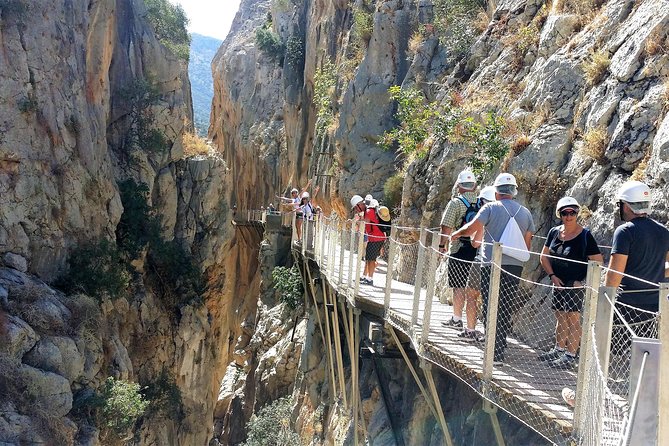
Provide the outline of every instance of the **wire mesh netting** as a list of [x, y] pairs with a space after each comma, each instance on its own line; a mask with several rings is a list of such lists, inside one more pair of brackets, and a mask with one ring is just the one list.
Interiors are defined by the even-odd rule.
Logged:
[[[372, 284], [361, 283], [368, 252], [362, 230], [363, 223], [350, 220], [323, 219], [316, 227], [312, 249], [330, 281], [342, 290], [379, 303], [388, 297], [386, 319], [411, 337], [418, 352], [455, 373], [466, 368], [479, 374], [464, 379], [477, 391], [553, 441], [556, 435], [571, 432], [564, 427], [574, 422], [573, 411], [563, 399], [563, 388], [575, 390], [580, 379], [581, 393], [577, 397], [581, 415], [573, 438], [580, 444], [617, 444], [622, 437], [629, 408], [631, 337], [658, 338], [658, 314], [620, 302], [600, 289], [603, 268], [589, 282], [584, 279], [558, 287], [535, 271], [523, 271], [523, 264], [538, 265], [541, 254], [532, 252], [529, 262], [515, 262], [505, 255], [499, 263], [484, 262], [473, 256], [440, 252], [438, 231], [417, 228], [393, 227], [393, 237], [383, 244], [378, 256]], [[593, 301], [608, 307], [612, 322], [603, 334], [594, 329], [596, 316]], [[441, 356], [429, 356], [429, 351], [441, 351]], [[592, 306], [592, 314], [584, 316], [584, 310]], [[581, 360], [584, 354], [592, 361]]]

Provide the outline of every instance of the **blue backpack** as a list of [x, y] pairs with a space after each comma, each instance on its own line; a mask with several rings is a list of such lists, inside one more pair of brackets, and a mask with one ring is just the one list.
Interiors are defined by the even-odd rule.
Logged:
[[480, 204], [477, 199], [474, 203], [470, 203], [466, 198], [461, 196], [456, 197], [466, 206], [466, 211], [464, 215], [461, 223], [461, 227], [473, 220], [476, 215], [480, 209]]

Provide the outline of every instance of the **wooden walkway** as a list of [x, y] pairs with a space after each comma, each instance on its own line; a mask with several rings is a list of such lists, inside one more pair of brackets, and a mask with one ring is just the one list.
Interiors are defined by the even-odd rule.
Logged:
[[[411, 323], [414, 294], [414, 285], [392, 280], [390, 306], [386, 315], [384, 309], [384, 295], [386, 280], [386, 264], [381, 260], [374, 276], [374, 286], [360, 284], [358, 295], [354, 295], [354, 287], [348, 286], [351, 282], [346, 268], [340, 273], [343, 280], [339, 281], [341, 260], [337, 252], [334, 259], [334, 273], [326, 258], [323, 266], [319, 264], [321, 275], [327, 277], [332, 288], [341, 296], [345, 297], [349, 305], [384, 318], [386, 322], [410, 338], [414, 347], [420, 356], [456, 376], [478, 393], [483, 394], [482, 366], [483, 362], [483, 345], [467, 341], [456, 336], [461, 331], [445, 327], [440, 323], [451, 318], [452, 307], [433, 299], [429, 335], [426, 343], [420, 343], [423, 322], [422, 317], [425, 304], [426, 290], [422, 289], [417, 324], [414, 328]], [[556, 444], [568, 444], [572, 428], [572, 410], [562, 401], [561, 392], [563, 387], [576, 388], [576, 371], [556, 370], [537, 360], [538, 351], [509, 337], [504, 366], [494, 368], [493, 379], [486, 393], [492, 402]], [[321, 260], [310, 252], [306, 252], [306, 256], [317, 263]], [[344, 265], [348, 265], [350, 252], [345, 250]], [[484, 331], [479, 322], [478, 330]]]

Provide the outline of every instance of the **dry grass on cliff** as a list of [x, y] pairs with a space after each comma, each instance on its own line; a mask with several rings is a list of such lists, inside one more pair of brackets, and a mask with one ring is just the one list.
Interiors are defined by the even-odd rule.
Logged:
[[644, 182], [646, 178], [646, 171], [651, 154], [651, 148], [647, 147], [644, 157], [635, 168], [630, 178], [631, 180], [640, 181]]
[[204, 156], [208, 156], [213, 150], [207, 141], [207, 140], [201, 137], [196, 134], [189, 132], [185, 132], [182, 137], [182, 141], [184, 152], [184, 157]]
[[590, 55], [590, 56], [583, 64], [583, 70], [587, 81], [590, 86], [598, 85], [601, 82], [608, 71], [611, 62], [608, 53], [603, 50], [598, 50]]
[[664, 54], [669, 54], [669, 36], [666, 32], [664, 28], [656, 28], [648, 37], [646, 40], [644, 50], [646, 56], [652, 56]]
[[604, 164], [606, 160], [605, 152], [608, 145], [609, 139], [607, 130], [605, 126], [599, 126], [589, 130], [584, 134], [583, 139], [584, 143], [580, 151], [582, 155], [591, 158], [600, 164]]
[[663, 87], [664, 89], [661, 97], [661, 101], [663, 106], [663, 112], [668, 113], [669, 113], [669, 78], [664, 79]]

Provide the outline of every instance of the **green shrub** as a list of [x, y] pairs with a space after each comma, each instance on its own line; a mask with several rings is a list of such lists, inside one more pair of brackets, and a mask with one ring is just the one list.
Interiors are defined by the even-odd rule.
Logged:
[[33, 94], [29, 94], [18, 101], [18, 107], [20, 112], [28, 114], [38, 111], [38, 104], [37, 100]]
[[125, 296], [129, 281], [129, 275], [124, 261], [115, 244], [106, 239], [102, 239], [96, 242], [90, 242], [78, 247], [71, 252], [68, 261], [68, 272], [56, 281], [56, 286], [69, 293], [80, 292], [99, 299], [106, 295], [114, 299]]
[[466, 132], [464, 136], [474, 151], [472, 156], [469, 160], [475, 174], [479, 176], [485, 172], [491, 170], [496, 167], [509, 151], [509, 144], [504, 140], [503, 135], [505, 128], [505, 122], [503, 118], [493, 111], [489, 111], [485, 116], [482, 121], [477, 121], [471, 118], [466, 118]]
[[293, 69], [301, 73], [303, 69], [304, 65], [304, 40], [297, 36], [292, 36], [287, 40], [286, 47], [285, 56], [287, 65]]
[[273, 32], [269, 27], [265, 26], [266, 27], [261, 27], [256, 30], [255, 37], [259, 50], [275, 61], [282, 63], [285, 51], [285, 48], [278, 35]]
[[404, 180], [404, 175], [400, 172], [392, 176], [387, 179], [384, 185], [384, 204], [391, 210], [398, 208], [401, 204], [402, 193]]
[[119, 95], [120, 100], [124, 102], [127, 110], [127, 131], [123, 142], [126, 153], [130, 153], [134, 150], [144, 150], [150, 152], [164, 152], [169, 146], [169, 142], [162, 131], [154, 128], [155, 118], [153, 107], [161, 101], [161, 94], [155, 83], [148, 79], [138, 79], [134, 80], [120, 90]]
[[184, 305], [197, 304], [202, 304], [201, 296], [204, 290], [203, 278], [192, 257], [176, 240], [168, 241], [157, 239], [151, 242], [147, 263], [150, 272], [157, 288], [168, 307], [176, 309]]
[[118, 184], [121, 200], [124, 209], [116, 229], [117, 244], [122, 251], [126, 253], [129, 260], [136, 259], [149, 242], [159, 237], [159, 223], [152, 209], [148, 204], [148, 196], [149, 190], [148, 186], [144, 183], [137, 184], [133, 179], [129, 179]]
[[314, 87], [313, 102], [316, 110], [317, 118], [316, 126], [317, 134], [322, 134], [332, 123], [334, 119], [333, 104], [333, 98], [335, 91], [338, 75], [334, 65], [329, 59], [325, 59], [322, 67], [317, 70], [314, 76]]
[[292, 397], [286, 397], [277, 400], [259, 410], [257, 414], [254, 414], [246, 426], [248, 434], [247, 441], [242, 445], [247, 446], [273, 446], [296, 445], [302, 444], [299, 436], [291, 427], [291, 414], [293, 403]]
[[148, 414], [157, 414], [177, 420], [181, 422], [185, 417], [180, 389], [177, 386], [173, 377], [164, 367], [159, 376], [154, 380], [148, 383], [142, 392], [145, 399], [150, 402], [147, 411]]
[[275, 288], [280, 294], [280, 301], [286, 304], [288, 308], [293, 309], [297, 308], [302, 302], [304, 290], [303, 287], [301, 274], [297, 266], [294, 265], [290, 268], [278, 266], [273, 269], [272, 274], [272, 278]]
[[174, 4], [167, 0], [145, 0], [147, 12], [147, 20], [151, 25], [158, 40], [174, 54], [181, 59], [188, 62], [190, 49], [191, 38], [187, 31], [189, 21], [181, 5]]
[[123, 438], [145, 412], [149, 404], [142, 395], [139, 384], [121, 380], [116, 380], [109, 376], [103, 386], [100, 393], [93, 403], [97, 406], [96, 417], [98, 426], [105, 434], [118, 438]]
[[28, 10], [28, 7], [25, 1], [19, 0], [0, 0], [0, 17], [4, 20], [14, 19], [21, 20], [24, 18]]
[[434, 0], [433, 4], [434, 8], [434, 29], [442, 45], [447, 48], [452, 58], [457, 60], [461, 58], [467, 53], [477, 34], [476, 22], [477, 16], [486, 6], [486, 2], [482, 0]]
[[354, 45], [366, 46], [371, 38], [373, 30], [373, 14], [368, 8], [368, 6], [364, 4], [360, 6], [356, 6], [353, 10], [353, 19], [352, 32]]
[[391, 149], [396, 145], [401, 151], [408, 155], [415, 154], [422, 157], [428, 149], [424, 144], [425, 139], [429, 136], [432, 119], [435, 115], [434, 104], [428, 104], [422, 92], [415, 88], [403, 89], [399, 86], [391, 86], [389, 89], [390, 99], [397, 101], [398, 107], [395, 117], [399, 122], [398, 126], [384, 134], [379, 144], [385, 149]]

